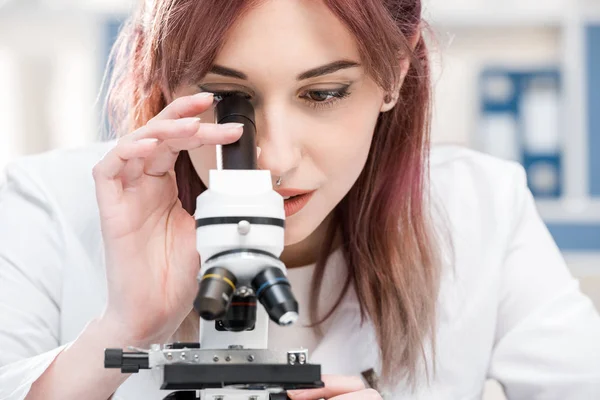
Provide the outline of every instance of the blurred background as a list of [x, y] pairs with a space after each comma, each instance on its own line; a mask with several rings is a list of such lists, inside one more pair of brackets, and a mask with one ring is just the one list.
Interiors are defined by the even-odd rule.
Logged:
[[[522, 163], [526, 169], [530, 187], [537, 199], [538, 208], [573, 272], [580, 280], [583, 289], [600, 308], [600, 0], [424, 0], [425, 17], [430, 24], [435, 94], [433, 137], [436, 143], [456, 143]], [[59, 148], [74, 147], [98, 140], [101, 130], [99, 91], [109, 50], [121, 23], [127, 15], [133, 0], [0, 0], [0, 170], [14, 157]], [[485, 399], [502, 398], [500, 390], [491, 387]]]

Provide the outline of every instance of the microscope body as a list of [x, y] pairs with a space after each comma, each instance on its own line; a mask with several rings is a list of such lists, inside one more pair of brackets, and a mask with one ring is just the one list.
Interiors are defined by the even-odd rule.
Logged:
[[269, 319], [282, 326], [292, 325], [297, 319], [299, 311], [287, 277], [285, 264], [279, 259], [284, 247], [285, 210], [283, 198], [273, 188], [270, 170], [257, 170], [254, 111], [250, 102], [239, 96], [224, 98], [216, 107], [216, 123], [235, 122], [244, 123], [244, 132], [238, 142], [224, 146], [217, 146], [217, 170], [210, 170], [208, 189], [198, 196], [195, 213], [197, 246], [201, 261], [198, 277], [198, 293], [194, 306], [200, 317], [200, 343], [154, 344], [149, 350], [139, 349], [127, 353], [120, 349], [105, 349], [105, 368], [119, 368], [125, 373], [137, 372], [141, 369], [159, 368], [163, 370], [162, 390], [179, 390], [168, 395], [165, 400], [199, 399], [206, 400], [255, 400], [286, 399], [285, 390], [323, 387], [320, 365], [309, 364], [307, 349], [290, 349], [283, 351], [268, 350], [268, 335]]
[[[282, 197], [272, 189], [270, 171], [254, 170], [210, 170], [210, 187], [198, 197], [196, 217], [197, 233], [197, 248], [202, 261], [199, 277], [200, 285], [211, 279], [220, 279], [220, 276], [211, 276], [211, 271], [221, 268], [231, 273], [236, 278], [226, 280], [235, 281], [235, 285], [224, 282], [232, 299], [223, 300], [223, 304], [228, 303], [230, 307], [242, 308], [245, 300], [247, 304], [256, 303], [256, 293], [259, 287], [253, 287], [252, 282], [265, 268], [275, 268], [285, 277], [285, 266], [278, 258], [284, 247], [284, 221], [285, 217]], [[203, 348], [226, 348], [230, 346], [241, 346], [245, 348], [266, 349], [268, 345], [268, 330], [269, 316], [264, 307], [255, 307], [256, 318], [253, 329], [241, 331], [223, 330], [218, 323], [208, 323], [209, 320], [203, 320], [200, 325], [200, 338]], [[197, 304], [196, 308], [202, 316], [202, 304]], [[196, 303], [202, 303], [203, 298], [199, 298]], [[223, 294], [216, 292], [215, 297]], [[231, 302], [234, 297], [237, 301]]]

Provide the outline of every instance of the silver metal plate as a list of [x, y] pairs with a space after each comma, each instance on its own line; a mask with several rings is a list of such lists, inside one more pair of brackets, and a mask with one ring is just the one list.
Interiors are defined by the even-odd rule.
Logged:
[[261, 349], [160, 349], [153, 347], [149, 352], [149, 366], [152, 368], [163, 365], [178, 363], [201, 364], [250, 364], [254, 363], [261, 364], [292, 364], [290, 361], [291, 355], [294, 355], [294, 363], [299, 363], [300, 359], [308, 360], [308, 350], [294, 350], [286, 352], [276, 352], [271, 350]]
[[269, 393], [265, 391], [250, 391], [238, 390], [216, 389], [207, 389], [202, 391], [201, 392], [200, 400], [269, 400]]
[[292, 365], [299, 364], [306, 364], [308, 361], [308, 351], [307, 349], [304, 349], [300, 350], [294, 350], [288, 351], [287, 356], [287, 360], [288, 364]]

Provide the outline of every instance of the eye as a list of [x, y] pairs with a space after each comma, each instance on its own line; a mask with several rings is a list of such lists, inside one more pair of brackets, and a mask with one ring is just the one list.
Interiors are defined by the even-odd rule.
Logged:
[[[310, 107], [316, 109], [323, 109], [332, 107], [351, 94], [348, 89], [352, 85], [350, 84], [340, 88], [331, 89], [309, 90], [305, 91], [300, 97]], [[226, 98], [232, 96], [241, 96], [246, 99], [251, 100], [253, 96], [244, 91], [234, 90], [212, 90], [209, 88], [199, 87], [203, 91], [211, 91], [214, 95], [214, 105]]]
[[349, 96], [351, 94], [348, 90], [349, 85], [341, 88], [328, 90], [311, 90], [306, 92], [302, 98], [307, 102], [310, 107], [317, 109], [327, 108], [333, 106], [343, 99]]
[[332, 98], [336, 97], [336, 93], [332, 91], [310, 91], [312, 92], [308, 92], [307, 97], [311, 99], [312, 101], [321, 102], [326, 101]]
[[211, 91], [214, 95], [214, 100], [215, 104], [224, 99], [231, 96], [240, 96], [246, 99], [250, 100], [251, 98], [252, 97], [248, 94], [240, 91]]

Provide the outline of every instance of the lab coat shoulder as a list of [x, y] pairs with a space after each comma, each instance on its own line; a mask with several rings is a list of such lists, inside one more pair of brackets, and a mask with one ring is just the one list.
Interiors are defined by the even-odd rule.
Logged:
[[456, 250], [457, 274], [469, 282], [466, 286], [470, 298], [466, 304], [495, 302], [494, 340], [488, 366], [488, 377], [500, 381], [509, 399], [600, 399], [600, 318], [590, 299], [580, 291], [579, 283], [571, 274], [557, 246], [537, 211], [534, 199], [528, 188], [525, 171], [518, 163], [502, 160], [470, 150], [452, 146], [443, 146], [432, 151], [431, 174], [434, 197], [439, 198], [449, 221], [452, 240]]
[[37, 379], [66, 345], [61, 316], [63, 309], [63, 290], [66, 267], [80, 265], [87, 260], [89, 247], [85, 244], [99, 238], [98, 214], [91, 170], [113, 144], [101, 142], [83, 148], [68, 150], [58, 150], [19, 158], [5, 166], [0, 179], [0, 280], [0, 349], [0, 398], [14, 400], [25, 398], [31, 384]]
[[430, 158], [431, 181], [433, 190], [434, 201], [453, 212], [472, 216], [466, 222], [482, 221], [486, 223], [487, 230], [491, 229], [502, 231], [510, 228], [513, 213], [511, 207], [516, 195], [526, 189], [525, 173], [520, 164], [488, 155], [465, 147], [445, 145], [432, 147]]
[[430, 155], [430, 203], [435, 225], [439, 234], [438, 238], [451, 258], [445, 261], [451, 264], [459, 277], [467, 284], [481, 284], [483, 279], [493, 285], [501, 271], [497, 260], [502, 258], [509, 245], [515, 225], [520, 217], [516, 213], [516, 208], [520, 200], [528, 192], [524, 169], [518, 163], [501, 159], [460, 146], [440, 145], [432, 147]]
[[36, 188], [36, 192], [46, 205], [55, 213], [59, 214], [66, 224], [79, 232], [89, 226], [90, 218], [97, 218], [98, 214], [94, 183], [92, 172], [94, 165], [115, 145], [115, 141], [97, 142], [84, 146], [71, 149], [59, 149], [19, 158], [6, 167], [6, 179], [31, 188]]

